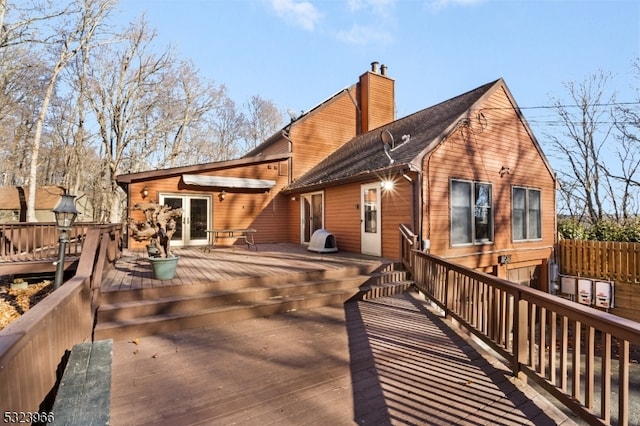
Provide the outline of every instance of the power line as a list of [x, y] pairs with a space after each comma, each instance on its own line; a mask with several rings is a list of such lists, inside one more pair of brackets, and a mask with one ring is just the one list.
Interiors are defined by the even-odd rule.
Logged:
[[[519, 107], [520, 110], [529, 109], [546, 109], [569, 108], [578, 108], [601, 107], [621, 106], [628, 105], [640, 105], [640, 101], [636, 101], [632, 102], [625, 102], [603, 103], [596, 103], [584, 105], [573, 104], [561, 105], [542, 106], [524, 107]], [[503, 109], [501, 108], [494, 108], [497, 109]], [[493, 107], [488, 109], [494, 109]]]
[[[631, 102], [624, 102], [602, 103], [596, 103], [584, 105], [572, 104], [549, 105], [533, 106], [526, 107], [518, 106], [518, 109], [522, 110], [545, 109], [572, 108], [606, 107], [619, 106], [636, 105], [640, 105], [640, 101], [633, 101]], [[479, 111], [488, 110], [509, 110], [513, 107], [484, 107], [482, 108], [475, 109]]]

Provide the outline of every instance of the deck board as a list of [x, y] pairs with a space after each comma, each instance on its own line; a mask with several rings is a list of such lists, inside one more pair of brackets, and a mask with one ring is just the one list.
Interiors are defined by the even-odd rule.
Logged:
[[[170, 425], [219, 424], [254, 425], [443, 424], [570, 425], [575, 423], [527, 386], [511, 377], [506, 367], [495, 360], [481, 356], [469, 342], [451, 330], [443, 320], [429, 311], [427, 304], [412, 293], [401, 295], [241, 321], [223, 325], [140, 338], [139, 344], [121, 341], [114, 344], [113, 359], [111, 425], [165, 424]], [[261, 272], [274, 272], [263, 265]]]

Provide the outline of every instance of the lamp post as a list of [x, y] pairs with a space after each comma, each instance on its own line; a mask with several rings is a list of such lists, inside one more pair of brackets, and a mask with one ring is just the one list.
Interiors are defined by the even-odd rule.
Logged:
[[76, 209], [74, 201], [75, 196], [67, 194], [62, 194], [61, 199], [57, 206], [53, 210], [57, 226], [60, 231], [59, 242], [59, 248], [58, 259], [56, 263], [56, 272], [54, 284], [54, 289], [57, 289], [62, 284], [64, 272], [64, 262], [66, 247], [66, 245], [69, 241], [68, 231], [70, 230], [79, 212]]

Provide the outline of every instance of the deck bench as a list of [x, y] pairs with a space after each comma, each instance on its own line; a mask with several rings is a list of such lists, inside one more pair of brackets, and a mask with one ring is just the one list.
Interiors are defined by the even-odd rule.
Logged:
[[113, 339], [76, 344], [72, 350], [63, 374], [55, 399], [52, 411], [54, 419], [51, 425], [108, 425], [110, 417], [112, 351]]
[[209, 244], [207, 250], [209, 251], [215, 247], [216, 240], [219, 238], [234, 238], [243, 239], [247, 245], [248, 249], [254, 247], [257, 251], [257, 246], [255, 245], [254, 236], [253, 236], [257, 231], [253, 228], [239, 228], [235, 229], [216, 229], [206, 230], [209, 236]]

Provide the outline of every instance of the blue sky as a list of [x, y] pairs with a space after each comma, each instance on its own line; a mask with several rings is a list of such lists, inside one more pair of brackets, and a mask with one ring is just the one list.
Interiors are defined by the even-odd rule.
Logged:
[[590, 74], [603, 70], [612, 74], [611, 89], [618, 92], [618, 102], [637, 100], [631, 85], [640, 86], [633, 73], [632, 63], [640, 57], [640, 1], [537, 0], [262, 0], [121, 0], [119, 20], [123, 23], [143, 13], [158, 32], [160, 45], [172, 45], [180, 56], [193, 60], [203, 76], [228, 87], [231, 98], [238, 103], [245, 103], [253, 94], [272, 100], [280, 109], [308, 110], [343, 88], [355, 83], [360, 74], [369, 69], [372, 60], [387, 65], [389, 76], [396, 80], [396, 116], [402, 117], [502, 77], [539, 137], [549, 112], [526, 108], [550, 105], [550, 97], [567, 98], [562, 82], [581, 82]]

